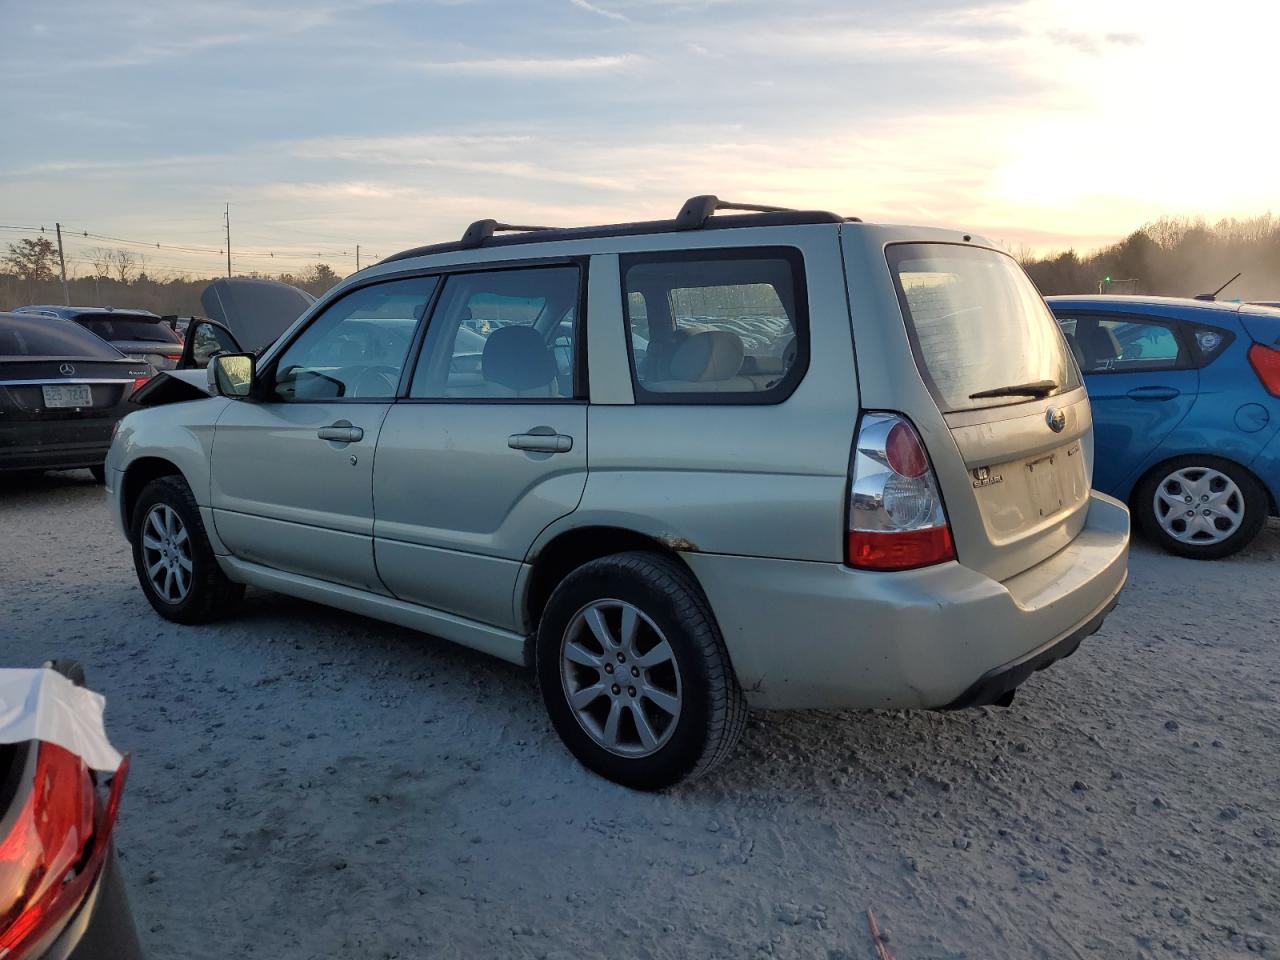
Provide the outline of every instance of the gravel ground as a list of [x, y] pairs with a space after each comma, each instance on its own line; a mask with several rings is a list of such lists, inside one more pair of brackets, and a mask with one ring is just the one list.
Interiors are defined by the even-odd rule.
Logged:
[[79, 657], [108, 701], [107, 724], [116, 746], [135, 754], [118, 840], [141, 932], [153, 958], [680, 957], [873, 958], [864, 911], [873, 907], [896, 959], [1280, 956], [1280, 678], [1277, 674], [1279, 525], [1273, 523], [1242, 556], [1209, 565], [1172, 558], [1137, 543], [1122, 605], [1076, 656], [1029, 680], [1013, 707], [948, 714], [836, 712], [756, 715], [732, 760], [709, 778], [658, 796], [632, 793], [587, 774], [563, 751], [545, 719], [532, 677], [515, 668], [407, 631], [255, 590], [235, 618], [202, 629], [171, 626], [148, 608], [97, 487], [79, 472], [0, 485], [0, 664], [30, 666], [51, 655]]

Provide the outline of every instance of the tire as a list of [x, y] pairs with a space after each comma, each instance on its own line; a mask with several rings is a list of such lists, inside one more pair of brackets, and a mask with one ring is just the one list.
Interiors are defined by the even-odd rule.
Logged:
[[[1252, 541], [1265, 522], [1270, 504], [1265, 489], [1249, 471], [1230, 461], [1210, 456], [1186, 456], [1170, 460], [1151, 471], [1138, 485], [1133, 496], [1133, 508], [1140, 528], [1146, 537], [1174, 555], [1201, 560], [1219, 559], [1236, 553]], [[1214, 529], [1191, 533], [1190, 522], [1202, 525], [1212, 524]], [[1201, 506], [1207, 506], [1214, 512], [1201, 523], [1204, 512]], [[1184, 504], [1191, 517], [1179, 516]], [[1202, 499], [1206, 496], [1211, 498], [1207, 505]]]
[[104, 484], [106, 479], [106, 470], [105, 465], [96, 465], [88, 468], [95, 482], [99, 484]]
[[[197, 624], [217, 619], [234, 609], [244, 592], [244, 586], [228, 579], [218, 565], [189, 486], [180, 476], [165, 476], [152, 481], [143, 489], [132, 510], [131, 533], [134, 564], [142, 590], [157, 613], [169, 620], [185, 624]], [[152, 579], [148, 568], [164, 555], [147, 545], [154, 542], [168, 545], [171, 562], [166, 564], [173, 572], [172, 584], [161, 568], [159, 587]], [[171, 538], [158, 540], [156, 535], [164, 526], [170, 514], [177, 519], [187, 536], [176, 534]], [[153, 514], [157, 525], [149, 527]]]
[[[709, 604], [691, 575], [678, 562], [655, 553], [629, 552], [594, 560], [574, 570], [556, 587], [542, 615], [535, 646], [537, 676], [546, 708], [559, 737], [585, 767], [624, 786], [654, 791], [705, 774], [729, 755], [744, 730], [748, 709]], [[592, 625], [599, 622], [617, 645], [607, 648]], [[569, 702], [572, 693], [589, 698], [597, 686], [601, 689], [590, 702], [580, 698], [576, 707]], [[636, 625], [628, 642], [624, 616]], [[605, 745], [614, 713], [612, 748]], [[574, 660], [564, 657], [572, 646]]]
[[86, 675], [82, 664], [74, 659], [66, 658], [60, 658], [44, 662], [44, 667], [62, 675], [71, 681], [75, 686], [82, 687], [86, 686]]

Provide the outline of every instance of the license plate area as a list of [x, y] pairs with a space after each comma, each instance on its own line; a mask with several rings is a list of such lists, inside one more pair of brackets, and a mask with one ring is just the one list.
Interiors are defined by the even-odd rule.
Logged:
[[1061, 450], [1025, 464], [1032, 505], [1038, 510], [1040, 517], [1050, 516], [1060, 511], [1064, 505], [1061, 483], [1059, 479], [1058, 460], [1065, 455]]
[[76, 408], [93, 407], [92, 388], [86, 384], [67, 384], [65, 385], [48, 385], [42, 386], [43, 398], [45, 407], [49, 409]]

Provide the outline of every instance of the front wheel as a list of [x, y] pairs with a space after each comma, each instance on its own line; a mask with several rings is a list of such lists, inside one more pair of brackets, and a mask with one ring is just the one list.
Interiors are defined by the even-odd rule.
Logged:
[[1229, 461], [1209, 456], [1190, 456], [1178, 458], [1160, 466], [1143, 480], [1135, 492], [1134, 507], [1139, 524], [1146, 535], [1172, 554], [1197, 559], [1218, 559], [1235, 553], [1251, 542], [1264, 523], [1268, 512], [1268, 499], [1262, 485], [1245, 469]]
[[201, 623], [218, 618], [235, 607], [245, 588], [227, 578], [218, 565], [200, 516], [199, 509], [187, 483], [180, 476], [164, 476], [149, 483], [142, 491], [132, 511], [131, 535], [135, 568], [143, 592], [155, 610], [166, 619], [185, 624]]
[[537, 673], [544, 702], [559, 736], [579, 761], [598, 774], [634, 789], [655, 790], [705, 773], [731, 753], [745, 726], [746, 704], [707, 601], [689, 573], [675, 561], [657, 554], [636, 552], [613, 555], [587, 563], [570, 574], [553, 593], [542, 616], [536, 646]]

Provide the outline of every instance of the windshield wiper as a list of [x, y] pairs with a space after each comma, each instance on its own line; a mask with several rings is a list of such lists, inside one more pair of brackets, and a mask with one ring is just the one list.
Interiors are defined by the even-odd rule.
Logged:
[[981, 391], [969, 395], [969, 399], [976, 399], [1018, 396], [1029, 396], [1041, 399], [1058, 389], [1058, 383], [1051, 380], [1042, 380]]

